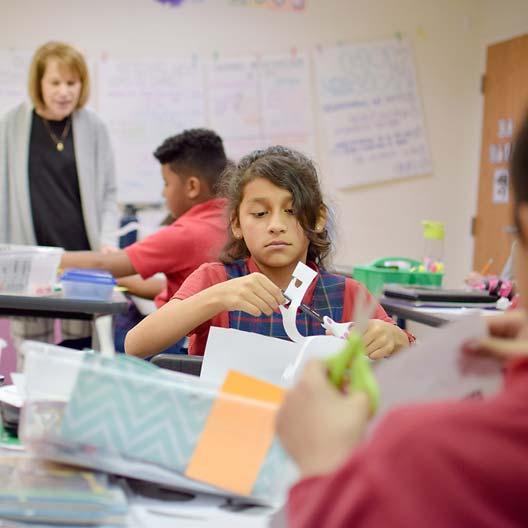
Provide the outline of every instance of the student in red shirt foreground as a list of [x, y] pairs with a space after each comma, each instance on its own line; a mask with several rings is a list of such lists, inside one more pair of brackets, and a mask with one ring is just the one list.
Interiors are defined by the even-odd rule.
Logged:
[[[288, 505], [289, 525], [293, 528], [364, 528], [388, 526], [392, 528], [419, 527], [528, 527], [528, 384], [528, 317], [525, 311], [517, 311], [489, 320], [491, 338], [467, 345], [465, 352], [489, 354], [506, 363], [504, 389], [495, 396], [482, 400], [473, 399], [402, 406], [385, 417], [367, 441], [361, 440], [369, 418], [369, 402], [365, 393], [342, 394], [329, 384], [324, 364], [317, 361], [308, 364], [299, 382], [288, 394], [278, 416], [277, 429], [282, 443], [300, 469], [301, 479], [290, 491]], [[528, 298], [528, 138], [528, 119], [519, 133], [512, 158], [511, 169], [514, 197], [514, 215], [519, 241], [516, 254], [516, 276], [522, 306]]]

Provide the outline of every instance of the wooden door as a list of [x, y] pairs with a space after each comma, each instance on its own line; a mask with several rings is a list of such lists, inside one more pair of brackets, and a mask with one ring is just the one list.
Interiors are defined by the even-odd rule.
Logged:
[[473, 232], [475, 243], [473, 268], [478, 271], [484, 267], [490, 258], [494, 260], [489, 273], [499, 274], [509, 254], [512, 241], [511, 229], [512, 221], [512, 199], [509, 181], [508, 161], [516, 128], [522, 120], [528, 107], [528, 34], [490, 46], [487, 50], [486, 74], [483, 78], [484, 110], [477, 214], [473, 224]]

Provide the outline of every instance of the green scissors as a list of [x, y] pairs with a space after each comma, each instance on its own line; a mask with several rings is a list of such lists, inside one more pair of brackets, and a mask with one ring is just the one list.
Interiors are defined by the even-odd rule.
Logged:
[[368, 395], [370, 402], [371, 414], [374, 415], [379, 406], [380, 394], [379, 387], [376, 381], [367, 357], [365, 354], [365, 348], [363, 340], [357, 331], [350, 331], [345, 347], [338, 353], [326, 359], [326, 363], [330, 382], [340, 390], [348, 383], [348, 388], [349, 392], [358, 391], [363, 391]]
[[341, 391], [348, 383], [348, 392], [363, 391], [369, 396], [371, 412], [373, 416], [379, 407], [380, 395], [380, 390], [371, 368], [369, 359], [366, 355], [365, 345], [362, 334], [375, 307], [376, 303], [375, 299], [369, 299], [365, 292], [362, 298], [358, 298], [356, 303], [354, 317], [357, 323], [350, 327], [344, 348], [336, 354], [327, 358], [326, 363], [330, 382]]

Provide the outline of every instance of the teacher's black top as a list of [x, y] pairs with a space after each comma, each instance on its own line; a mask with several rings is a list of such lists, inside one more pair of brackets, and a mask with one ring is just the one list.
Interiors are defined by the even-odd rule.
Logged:
[[[90, 246], [84, 222], [75, 155], [72, 126], [67, 124], [71, 117], [58, 121], [47, 121], [49, 129], [42, 117], [33, 111], [30, 139], [28, 168], [30, 197], [34, 229], [38, 245], [63, 247], [67, 250], [89, 250]], [[63, 151], [57, 150], [57, 139], [63, 144]], [[68, 133], [62, 138], [65, 129]]]

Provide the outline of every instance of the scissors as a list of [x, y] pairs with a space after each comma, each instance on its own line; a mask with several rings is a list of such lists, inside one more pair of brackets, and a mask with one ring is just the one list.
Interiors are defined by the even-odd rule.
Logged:
[[364, 341], [362, 334], [375, 310], [377, 302], [374, 297], [369, 296], [366, 290], [360, 290], [355, 303], [353, 317], [356, 322], [349, 330], [344, 348], [339, 352], [325, 359], [329, 380], [339, 391], [348, 388], [348, 392], [361, 391], [365, 392], [369, 398], [371, 415], [374, 415], [379, 406], [380, 394], [379, 387], [372, 371], [371, 364], [372, 360], [367, 357]]
[[348, 386], [348, 392], [361, 391], [365, 392], [369, 398], [370, 404], [371, 415], [374, 415], [379, 406], [380, 394], [379, 387], [371, 369], [369, 358], [365, 354], [365, 345], [362, 337], [356, 329], [352, 329], [348, 335], [345, 346], [341, 351], [327, 358], [325, 361], [328, 372], [329, 381], [339, 390], [343, 390]]
[[[319, 321], [322, 327], [329, 331], [332, 336], [340, 338], [346, 339], [351, 327], [354, 323], [352, 322], [338, 323], [328, 316], [323, 316], [307, 305], [301, 302], [299, 309], [308, 315]], [[289, 303], [291, 299], [283, 293], [284, 296]]]

